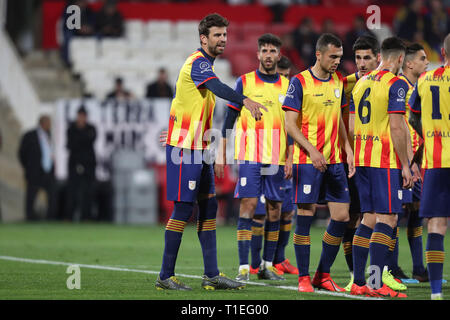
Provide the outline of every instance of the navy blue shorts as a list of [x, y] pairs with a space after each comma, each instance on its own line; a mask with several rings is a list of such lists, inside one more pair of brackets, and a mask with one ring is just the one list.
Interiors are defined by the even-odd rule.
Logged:
[[357, 187], [356, 186], [355, 180], [354, 176], [350, 178], [348, 178], [348, 164], [344, 162], [344, 166], [347, 177], [350, 197], [350, 201], [349, 212], [351, 214], [357, 214], [361, 213], [360, 201]]
[[245, 162], [239, 164], [239, 179], [236, 185], [235, 192], [235, 198], [259, 198], [263, 193], [265, 197], [273, 201], [283, 201], [285, 181], [284, 176], [284, 166], [271, 165], [245, 161]]
[[329, 202], [350, 203], [350, 198], [346, 173], [343, 163], [331, 164], [327, 166], [327, 170], [323, 173], [318, 170], [311, 164], [293, 164], [293, 186], [294, 187], [293, 198], [293, 203], [317, 203], [321, 199]]
[[450, 217], [450, 168], [437, 168], [435, 169], [425, 169], [420, 207], [418, 216], [427, 218], [436, 217]]
[[404, 191], [402, 187], [402, 177], [400, 169], [375, 168], [371, 167], [356, 167], [356, 172], [354, 176], [356, 185], [359, 194], [361, 210], [362, 213], [370, 212], [381, 213], [402, 213], [402, 202]]
[[[290, 212], [294, 210], [294, 205], [292, 199], [292, 184], [291, 180], [284, 180], [286, 181], [286, 185], [284, 188], [284, 194], [282, 206], [281, 211], [282, 213], [286, 212]], [[266, 213], [265, 203], [265, 199], [264, 195], [261, 195], [258, 200], [258, 203], [255, 211], [255, 215], [265, 215]]]
[[215, 194], [214, 172], [213, 165], [208, 163], [206, 151], [200, 150], [196, 150], [184, 149], [167, 145], [166, 148], [166, 160], [167, 166], [166, 170], [167, 180], [167, 200], [172, 201], [195, 202], [199, 193], [204, 194]]

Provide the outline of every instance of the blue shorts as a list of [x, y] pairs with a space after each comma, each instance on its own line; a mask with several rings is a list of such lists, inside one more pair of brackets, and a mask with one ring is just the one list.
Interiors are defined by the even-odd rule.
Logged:
[[265, 198], [274, 201], [283, 201], [284, 195], [285, 180], [284, 177], [284, 166], [278, 166], [258, 163], [245, 161], [245, 162], [239, 164], [239, 179], [236, 185], [235, 192], [235, 198], [258, 198], [264, 194]]
[[344, 166], [347, 177], [350, 197], [350, 201], [349, 212], [351, 214], [357, 214], [361, 213], [360, 201], [357, 187], [356, 186], [355, 180], [354, 176], [350, 178], [348, 178], [348, 164], [344, 162]]
[[328, 165], [327, 170], [323, 173], [318, 170], [311, 164], [294, 164], [293, 167], [293, 203], [317, 203], [321, 199], [327, 202], [332, 202], [349, 203], [350, 199], [347, 178], [343, 163], [333, 164]]
[[[292, 199], [292, 184], [291, 180], [284, 180], [286, 181], [286, 185], [285, 187], [283, 201], [281, 211], [282, 213], [286, 212], [290, 212], [294, 210], [294, 207]], [[265, 215], [266, 213], [265, 203], [265, 199], [264, 195], [261, 195], [258, 200], [258, 203], [255, 211], [255, 215]]]
[[418, 216], [427, 218], [436, 217], [450, 217], [450, 168], [437, 168], [435, 169], [425, 169], [425, 173], [423, 181], [423, 186], [420, 207]]
[[167, 180], [167, 200], [172, 201], [195, 202], [199, 193], [204, 194], [215, 194], [214, 172], [212, 164], [208, 164], [207, 156], [210, 156], [203, 150], [197, 150], [183, 149], [167, 145], [166, 148], [166, 160], [167, 166], [166, 170]]
[[356, 167], [356, 172], [354, 176], [356, 185], [359, 194], [361, 210], [362, 213], [370, 212], [381, 213], [402, 213], [402, 202], [404, 191], [402, 187], [402, 177], [400, 169], [375, 168], [371, 167]]
[[422, 184], [419, 180], [418, 182], [416, 182], [412, 188], [403, 190], [403, 199], [402, 203], [404, 204], [416, 202], [420, 202], [422, 186]]

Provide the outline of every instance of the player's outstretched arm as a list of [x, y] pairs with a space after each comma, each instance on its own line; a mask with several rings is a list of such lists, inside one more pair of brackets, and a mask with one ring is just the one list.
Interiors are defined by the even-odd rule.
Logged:
[[299, 116], [298, 112], [286, 110], [285, 115], [285, 123], [287, 132], [294, 140], [297, 143], [305, 149], [308, 153], [315, 168], [322, 172], [325, 172], [327, 168], [327, 164], [325, 159], [323, 155], [309, 142], [300, 130], [297, 125], [297, 120]]

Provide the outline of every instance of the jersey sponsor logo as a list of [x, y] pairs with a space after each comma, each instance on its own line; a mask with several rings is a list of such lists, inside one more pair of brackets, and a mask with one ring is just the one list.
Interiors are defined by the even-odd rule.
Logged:
[[247, 178], [245, 177], [241, 177], [240, 182], [240, 183], [242, 187], [246, 186], [247, 182]]
[[354, 140], [358, 140], [369, 141], [369, 140], [374, 141], [380, 141], [380, 140], [378, 136], [367, 135], [363, 134], [355, 134], [354, 136]]
[[199, 66], [201, 70], [200, 72], [202, 73], [212, 71], [211, 66], [208, 62], [204, 61], [202, 62], [201, 62]]
[[311, 192], [311, 185], [303, 185], [303, 193], [306, 194], [310, 194]]
[[194, 189], [195, 191], [196, 185], [196, 181], [192, 181], [190, 180], [188, 184], [188, 188], [193, 191]]
[[286, 96], [290, 98], [293, 98], [293, 94], [295, 91], [295, 86], [292, 84], [290, 84], [287, 91]]
[[427, 137], [431, 138], [436, 136], [437, 137], [449, 138], [450, 136], [450, 131], [427, 131], [426, 134]]
[[398, 93], [398, 97], [404, 99], [406, 95], [405, 90], [403, 88], [399, 88]]

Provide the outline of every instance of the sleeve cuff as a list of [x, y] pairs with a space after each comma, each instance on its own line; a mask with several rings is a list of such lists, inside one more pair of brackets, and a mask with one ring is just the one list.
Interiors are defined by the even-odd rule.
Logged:
[[286, 110], [289, 111], [293, 111], [299, 113], [300, 111], [296, 109], [286, 106], [282, 106], [282, 109], [286, 111]]
[[228, 107], [233, 109], [237, 111], [241, 111], [242, 108], [239, 108], [233, 105], [229, 104], [227, 104]]

